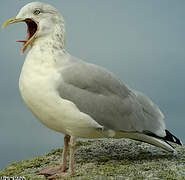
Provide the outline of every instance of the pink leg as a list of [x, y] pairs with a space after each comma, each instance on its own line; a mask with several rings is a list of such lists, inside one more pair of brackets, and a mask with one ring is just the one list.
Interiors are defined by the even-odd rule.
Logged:
[[67, 161], [67, 154], [70, 138], [70, 136], [69, 135], [65, 135], [64, 140], [64, 148], [62, 154], [62, 161], [61, 165], [55, 166], [53, 166], [47, 167], [43, 169], [38, 173], [36, 174], [41, 175], [50, 176], [56, 174], [58, 172], [64, 172], [66, 170], [67, 166], [66, 167]]
[[70, 173], [73, 174], [74, 174], [74, 158], [75, 146], [76, 142], [75, 144], [75, 139], [72, 138], [71, 142], [70, 155], [69, 169]]
[[67, 173], [61, 172], [63, 171], [57, 172], [57, 173], [53, 175], [48, 177], [48, 179], [52, 180], [58, 178], [69, 178], [73, 176], [74, 174], [74, 157], [75, 143], [75, 139], [73, 138], [71, 138], [71, 144], [70, 153], [69, 168], [69, 172]]
[[62, 172], [64, 172], [66, 170], [67, 166], [67, 157], [69, 144], [70, 138], [70, 136], [66, 135], [65, 134], [64, 141], [64, 147], [62, 155]]

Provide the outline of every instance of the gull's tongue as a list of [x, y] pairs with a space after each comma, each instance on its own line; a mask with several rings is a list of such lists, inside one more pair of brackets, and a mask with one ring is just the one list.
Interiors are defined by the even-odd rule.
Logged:
[[26, 40], [17, 40], [16, 42], [26, 43], [28, 41]]

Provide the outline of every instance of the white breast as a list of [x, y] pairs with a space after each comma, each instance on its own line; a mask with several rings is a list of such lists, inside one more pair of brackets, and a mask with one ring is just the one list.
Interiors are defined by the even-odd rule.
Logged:
[[71, 102], [67, 100], [63, 99], [58, 95], [57, 90], [58, 83], [62, 83], [62, 78], [60, 74], [60, 68], [56, 67], [56, 63], [52, 57], [47, 55], [45, 56], [39, 56], [35, 54], [30, 51], [27, 57], [23, 66], [19, 81], [19, 86], [21, 95], [25, 103], [30, 110], [43, 124], [52, 129], [59, 132], [77, 137], [96, 137], [101, 135], [97, 132], [96, 128], [101, 128], [101, 126], [94, 121], [90, 116], [79, 111], [77, 107]]

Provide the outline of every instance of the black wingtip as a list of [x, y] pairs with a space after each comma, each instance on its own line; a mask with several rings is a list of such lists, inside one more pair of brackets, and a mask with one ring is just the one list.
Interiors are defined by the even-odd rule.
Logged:
[[165, 129], [166, 135], [163, 139], [167, 141], [168, 141], [181, 145], [183, 145], [181, 141], [179, 140], [181, 139], [179, 139], [172, 134], [167, 130], [166, 131]]
[[164, 140], [166, 143], [167, 141], [171, 142], [181, 145], [183, 145], [181, 141], [171, 133], [167, 130], [165, 130], [166, 134], [166, 136], [165, 137], [161, 137], [153, 133], [149, 132], [146, 132], [144, 133], [150, 136], [158, 138]]

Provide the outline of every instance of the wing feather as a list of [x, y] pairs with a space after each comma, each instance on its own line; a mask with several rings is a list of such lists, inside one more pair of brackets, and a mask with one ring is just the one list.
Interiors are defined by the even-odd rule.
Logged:
[[[67, 99], [71, 101], [78, 107], [80, 111], [85, 113], [91, 116], [98, 123], [106, 128], [111, 129], [122, 131], [134, 131], [141, 132], [148, 131], [153, 133], [158, 132], [161, 136], [164, 126], [161, 130], [161, 123], [163, 126], [163, 118], [160, 111], [157, 107], [151, 105], [149, 99], [143, 96], [135, 91], [131, 91], [128, 87], [119, 81], [113, 74], [109, 72], [105, 69], [98, 66], [80, 61], [76, 61], [76, 63], [73, 63], [62, 70], [62, 77], [63, 81], [58, 88], [59, 93], [62, 98]], [[149, 108], [148, 104], [150, 104]]]

